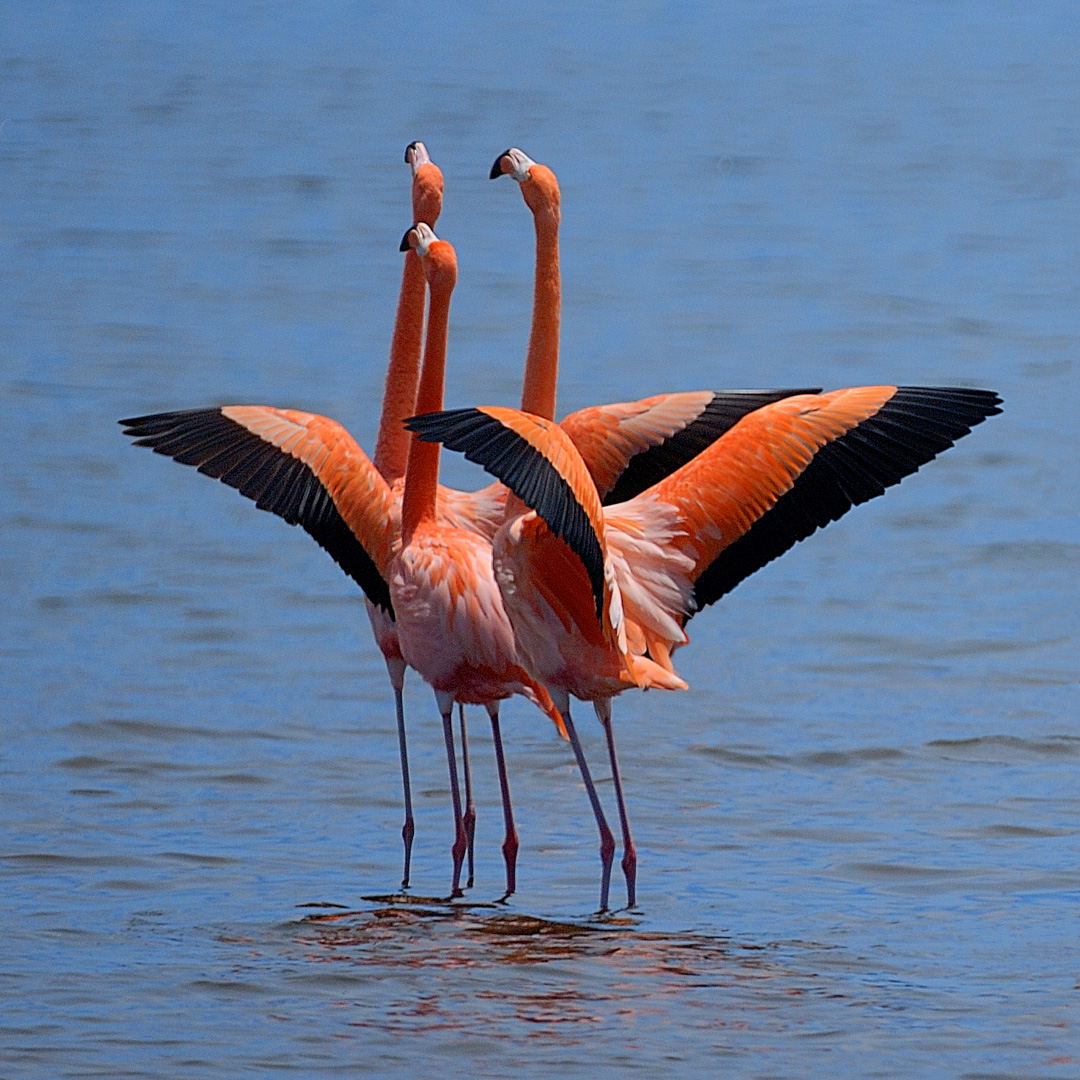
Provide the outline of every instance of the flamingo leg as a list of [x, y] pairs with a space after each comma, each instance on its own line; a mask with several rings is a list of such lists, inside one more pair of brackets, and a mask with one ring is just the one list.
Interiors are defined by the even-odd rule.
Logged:
[[516, 890], [516, 861], [519, 848], [519, 839], [514, 820], [500, 726], [498, 701], [487, 706], [491, 723], [502, 801], [505, 830], [505, 835], [502, 847], [506, 869], [506, 891], [501, 900], [506, 901]]
[[615, 748], [611, 718], [611, 698], [604, 698], [593, 701], [597, 716], [604, 728], [618, 807], [624, 846], [624, 853], [621, 863], [627, 886], [627, 905], [630, 909], [636, 906], [636, 874], [637, 862], [636, 847], [631, 835]]
[[394, 686], [397, 720], [397, 725], [402, 778], [404, 793], [405, 820], [402, 829], [402, 835], [405, 851], [403, 877], [401, 885], [402, 889], [408, 889], [410, 884], [411, 853], [415, 829], [413, 813], [404, 716], [402, 687]]
[[470, 762], [464, 704], [459, 702], [459, 718], [465, 794], [465, 807], [462, 819], [466, 835], [468, 872], [466, 888], [472, 888], [474, 883], [474, 843], [476, 812], [472, 787]]
[[441, 702], [442, 719], [449, 771], [455, 827], [455, 838], [451, 851], [453, 862], [453, 872], [450, 898], [455, 899], [464, 896], [460, 886], [461, 871], [466, 852], [467, 842], [462, 816], [461, 801], [454, 745], [452, 722], [452, 699], [443, 712]]
[[615, 849], [615, 841], [605, 817], [582, 749], [568, 707], [564, 710], [560, 710], [587, 792], [594, 814], [600, 835], [600, 854], [602, 865], [602, 872], [600, 902], [600, 911], [608, 910], [608, 903], [611, 872]]

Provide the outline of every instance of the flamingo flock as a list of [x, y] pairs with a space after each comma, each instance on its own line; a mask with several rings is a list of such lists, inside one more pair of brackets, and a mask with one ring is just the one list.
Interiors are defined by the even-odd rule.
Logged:
[[[490, 719], [503, 809], [504, 901], [515, 892], [518, 843], [499, 719], [500, 701], [519, 693], [547, 715], [572, 748], [600, 834], [600, 911], [607, 911], [616, 845], [571, 716], [570, 697], [592, 702], [605, 735], [622, 839], [627, 906], [636, 907], [637, 859], [614, 740], [611, 698], [629, 688], [686, 689], [672, 662], [691, 617], [800, 540], [909, 475], [1000, 409], [1000, 397], [986, 390], [894, 386], [679, 392], [582, 409], [555, 423], [561, 312], [559, 245], [561, 195], [555, 174], [514, 147], [497, 157], [489, 175], [516, 180], [536, 227], [534, 301], [520, 407], [490, 406], [442, 411], [450, 308], [458, 271], [454, 248], [433, 232], [441, 211], [445, 179], [419, 141], [405, 150], [412, 173], [412, 223], [401, 242], [404, 263], [376, 448], [370, 459], [337, 421], [303, 411], [250, 404], [159, 413], [120, 421], [136, 442], [231, 485], [262, 508], [304, 528], [359, 585], [394, 694], [404, 802], [402, 888], [409, 888], [414, 826], [402, 691], [407, 667], [432, 686], [443, 728], [453, 815], [451, 899], [473, 884], [475, 819], [464, 706], [483, 705]], [[485, 467], [495, 482], [477, 492], [454, 491], [438, 484], [440, 444]], [[460, 783], [452, 719], [457, 703], [464, 792]]]

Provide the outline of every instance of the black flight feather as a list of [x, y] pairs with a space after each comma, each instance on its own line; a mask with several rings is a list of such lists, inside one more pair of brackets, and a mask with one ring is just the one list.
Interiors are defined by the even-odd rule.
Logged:
[[440, 442], [449, 449], [463, 453], [467, 459], [480, 465], [502, 482], [540, 516], [555, 535], [564, 541], [582, 562], [591, 583], [598, 620], [602, 621], [604, 586], [603, 549], [583, 506], [579, 503], [570, 486], [550, 462], [523, 437], [505, 426], [498, 420], [477, 409], [459, 409], [421, 415], [405, 420], [406, 427], [424, 441]]
[[649, 448], [631, 458], [615, 483], [603, 500], [605, 506], [627, 501], [667, 477], [706, 449], [746, 415], [764, 406], [791, 396], [820, 393], [820, 388], [771, 390], [742, 390], [717, 392], [695, 420], [660, 444]]
[[215, 408], [161, 413], [121, 420], [126, 435], [136, 438], [135, 445], [148, 447], [183, 464], [194, 466], [202, 473], [220, 479], [254, 501], [257, 508], [271, 512], [293, 525], [301, 525], [360, 586], [369, 599], [394, 617], [388, 585], [378, 573], [375, 564], [339, 513], [328, 490], [306, 464], [256, 435]]
[[823, 526], [841, 517], [852, 507], [876, 497], [946, 449], [989, 416], [1000, 413], [1001, 398], [991, 391], [941, 388], [903, 387], [874, 415], [819, 450], [791, 488], [745, 534], [722, 552], [696, 580], [693, 599], [695, 611], [718, 600], [745, 578]]

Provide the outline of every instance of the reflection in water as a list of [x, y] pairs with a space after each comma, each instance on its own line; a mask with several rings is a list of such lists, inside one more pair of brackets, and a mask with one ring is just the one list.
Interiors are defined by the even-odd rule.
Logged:
[[[309, 915], [299, 926], [295, 937], [309, 963], [334, 965], [333, 979], [354, 975], [358, 986], [386, 977], [399, 984], [401, 972], [450, 973], [452, 977], [424, 979], [421, 993], [382, 998], [374, 1011], [363, 1000], [354, 1003], [363, 1016], [347, 1023], [400, 1035], [439, 1031], [490, 1037], [494, 1031], [525, 1023], [571, 1045], [580, 1037], [565, 1032], [570, 1026], [626, 1023], [686, 1010], [685, 1024], [695, 1029], [742, 1030], [764, 1026], [775, 1030], [795, 1021], [774, 1008], [808, 994], [826, 996], [821, 980], [811, 972], [797, 970], [789, 963], [791, 950], [819, 953], [820, 949], [803, 943], [788, 947], [739, 944], [722, 938], [692, 933], [671, 935], [636, 929], [636, 920], [618, 915], [581, 923], [489, 910], [493, 905], [460, 905], [415, 898], [392, 897], [393, 903], [376, 905], [367, 910]], [[521, 979], [521, 968], [548, 967], [548, 972]], [[829, 998], [847, 1000], [847, 993], [831, 992]]]

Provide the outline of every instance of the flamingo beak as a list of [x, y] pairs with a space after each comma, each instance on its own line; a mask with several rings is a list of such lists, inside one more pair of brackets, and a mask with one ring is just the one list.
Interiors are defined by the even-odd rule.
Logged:
[[431, 158], [424, 143], [419, 141], [414, 141], [405, 149], [405, 162], [413, 167], [414, 172], [419, 165], [431, 163]]
[[504, 169], [503, 165], [504, 159], [508, 159], [511, 151], [509, 150], [497, 156], [489, 174], [489, 179], [496, 179], [510, 170]]

